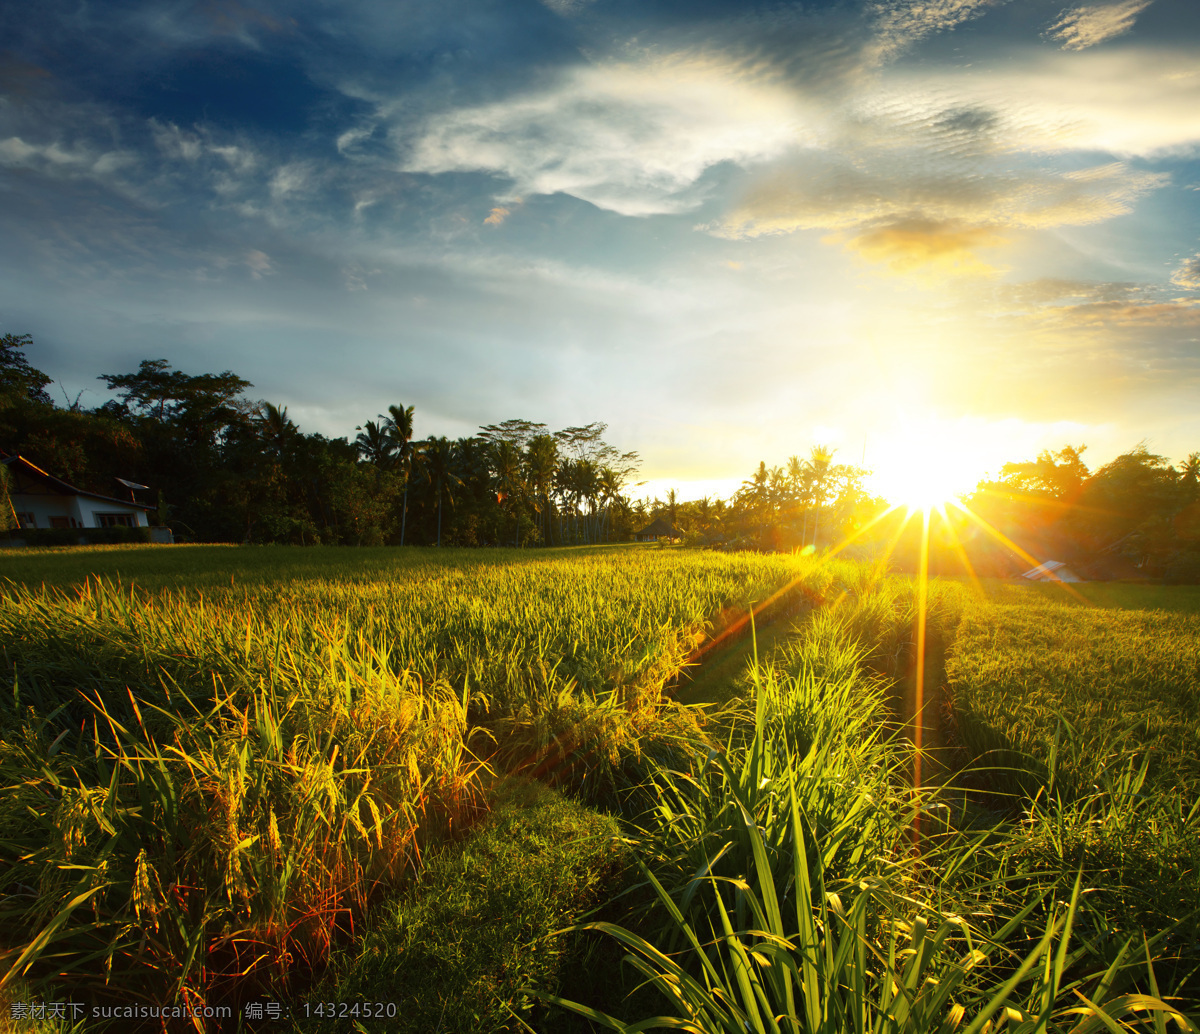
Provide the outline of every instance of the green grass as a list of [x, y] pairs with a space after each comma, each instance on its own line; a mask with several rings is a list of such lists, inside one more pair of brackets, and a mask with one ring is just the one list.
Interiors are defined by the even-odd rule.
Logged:
[[[61, 974], [100, 996], [113, 986], [130, 987], [149, 1000], [221, 995], [233, 1001], [292, 972], [301, 981], [359, 929], [379, 896], [420, 870], [422, 858], [478, 813], [482, 758], [498, 769], [532, 773], [615, 807], [643, 770], [697, 723], [661, 691], [714, 620], [795, 580], [816, 594], [834, 575], [807, 560], [630, 549], [530, 552], [328, 551], [219, 549], [208, 551], [80, 550], [81, 557], [178, 565], [156, 572], [161, 581], [205, 581], [195, 566], [216, 557], [210, 580], [245, 559], [261, 580], [256, 586], [212, 580], [208, 589], [123, 587], [93, 580], [59, 589], [11, 584], [0, 601], [0, 639], [11, 684], [0, 699], [0, 914], [7, 976], [47, 986]], [[48, 553], [22, 560], [64, 577], [79, 555]]]
[[1188, 585], [1161, 585], [1144, 583], [1098, 582], [1072, 583], [1068, 586], [1052, 583], [1028, 583], [1021, 581], [985, 580], [982, 584], [987, 597], [996, 603], [1029, 603], [1033, 601], [1075, 606], [1136, 610], [1161, 610], [1171, 612], [1200, 613], [1200, 586]]
[[1182, 605], [1172, 610], [1087, 607], [1033, 589], [1018, 602], [983, 602], [966, 610], [947, 667], [950, 690], [968, 750], [1003, 749], [1046, 761], [1060, 718], [1070, 725], [1069, 739], [1078, 749], [1060, 774], [1082, 784], [1093, 782], [1112, 756], [1130, 750], [1151, 756], [1147, 789], [1178, 790], [1194, 796], [1200, 791], [1200, 614]]
[[[802, 558], [615, 547], [548, 551], [333, 550], [140, 547], [0, 556], [11, 582], [0, 601], [0, 638], [11, 683], [0, 696], [0, 932], [8, 992], [51, 998], [57, 986], [100, 996], [131, 987], [143, 999], [398, 1001], [389, 1029], [506, 1030], [578, 1031], [605, 1020], [543, 1011], [547, 996], [579, 999], [630, 1021], [665, 1011], [703, 1030], [803, 1030], [988, 1031], [1118, 1031], [1103, 1016], [1188, 1029], [1150, 1001], [1187, 986], [1191, 947], [1177, 930], [1155, 940], [1183, 900], [1195, 900], [1197, 806], [1168, 788], [1193, 786], [1197, 621], [1188, 591], [1088, 586], [1089, 606], [1053, 587], [990, 585], [986, 600], [954, 581], [928, 587], [930, 641], [951, 646], [947, 665], [961, 730], [1022, 767], [1012, 808], [984, 829], [953, 789], [911, 788], [912, 749], [896, 713], [912, 673], [919, 586], [874, 568]], [[695, 687], [731, 706], [707, 725], [664, 693], [698, 643], [788, 587], [802, 598], [800, 621], [778, 621], [745, 679], [717, 651]], [[555, 939], [553, 928], [578, 923], [597, 905], [603, 925]], [[498, 783], [481, 763], [522, 776]], [[123, 587], [87, 578], [120, 571]], [[1147, 743], [1159, 749], [1150, 766], [1138, 767]]]
[[[605, 935], [625, 949], [627, 963], [661, 993], [665, 1006], [633, 1026], [588, 1001], [558, 1000], [604, 1028], [628, 1032], [664, 1028], [728, 1034], [750, 1032], [977, 1034], [1005, 1027], [1020, 1033], [1195, 1029], [1160, 990], [1154, 968], [1163, 938], [1128, 938], [1112, 947], [1099, 943], [1095, 912], [1085, 913], [1086, 885], [1077, 880], [1060, 897], [1054, 881], [1036, 883], [1029, 870], [997, 875], [1022, 831], [1008, 824], [975, 836], [949, 825], [937, 791], [905, 792], [909, 748], [903, 738], [883, 736], [886, 685], [862, 663], [890, 634], [881, 609], [863, 595], [840, 610], [822, 610], [797, 627], [795, 641], [752, 669], [752, 736], [708, 755], [694, 772], [661, 772], [656, 782], [659, 796], [638, 851], [646, 879], [656, 896], [661, 930], [649, 935], [619, 923], [594, 921], [572, 931]], [[904, 594], [885, 587], [880, 595], [900, 604]]]
[[1193, 587], [1091, 585], [1077, 586], [1086, 602], [1058, 587], [999, 586], [966, 608], [946, 666], [959, 758], [980, 768], [974, 784], [999, 793], [986, 798], [1020, 819], [1020, 836], [1010, 836], [1001, 868], [1053, 878], [1061, 891], [1079, 871], [1095, 887], [1087, 903], [1110, 938], [1146, 929], [1157, 932], [1181, 921], [1169, 942], [1183, 960], [1173, 970], [1197, 992], [1200, 982], [1186, 971], [1200, 965], [1196, 909], [1200, 904], [1200, 620]]
[[[328, 974], [306, 997], [313, 1001], [396, 1002], [399, 1014], [385, 1025], [389, 1031], [419, 1034], [456, 1034], [461, 1031], [496, 1032], [524, 1029], [516, 1018], [542, 1024], [545, 1010], [531, 992], [557, 992], [569, 978], [581, 945], [548, 936], [560, 927], [578, 921], [621, 883], [625, 868], [633, 865], [616, 821], [587, 809], [536, 782], [521, 780], [503, 783], [489, 815], [466, 839], [442, 850], [426, 864], [417, 882], [405, 893], [377, 906], [369, 931], [349, 949], [335, 954]], [[347, 1030], [348, 1020], [298, 1023], [296, 1029], [310, 1032]]]

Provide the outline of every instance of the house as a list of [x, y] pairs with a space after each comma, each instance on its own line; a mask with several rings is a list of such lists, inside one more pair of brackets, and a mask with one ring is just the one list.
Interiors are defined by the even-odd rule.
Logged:
[[1021, 577], [1030, 581], [1039, 582], [1079, 582], [1084, 580], [1067, 567], [1064, 562], [1056, 561], [1047, 561], [1023, 573]]
[[658, 517], [645, 528], [635, 533], [635, 541], [642, 542], [652, 542], [664, 537], [674, 540], [682, 538], [682, 533], [662, 517]]
[[85, 491], [49, 474], [18, 454], [0, 460], [8, 469], [10, 477], [9, 495], [19, 528], [70, 528], [148, 527], [147, 512], [152, 508], [132, 500], [133, 491], [131, 483], [123, 482], [130, 491], [130, 500], [124, 500]]

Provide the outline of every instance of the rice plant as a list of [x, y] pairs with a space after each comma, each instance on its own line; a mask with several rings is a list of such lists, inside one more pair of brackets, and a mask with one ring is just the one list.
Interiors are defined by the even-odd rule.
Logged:
[[613, 1030], [926, 1032], [982, 1034], [1005, 1027], [1028, 1033], [1132, 1029], [1193, 1031], [1197, 1022], [1158, 988], [1156, 971], [1173, 930], [1098, 943], [1099, 936], [1119, 932], [1085, 902], [1092, 893], [1078, 874], [1063, 900], [1056, 880], [1038, 881], [1009, 855], [1029, 843], [1026, 830], [1004, 824], [976, 833], [954, 830], [935, 789], [906, 787], [908, 741], [884, 735], [886, 685], [863, 670], [863, 656], [882, 638], [872, 605], [850, 603], [850, 611], [820, 613], [800, 628], [796, 641], [767, 662], [753, 664], [753, 732], [745, 741], [709, 753], [697, 774], [670, 770], [658, 774], [658, 805], [640, 842], [646, 879], [654, 893], [657, 919], [638, 928], [598, 922], [572, 928], [603, 933], [624, 945], [627, 963], [661, 993], [662, 1014], [632, 1023], [563, 997], [546, 999]]
[[817, 566], [791, 558], [613, 552], [542, 559], [481, 554], [468, 562], [430, 564], [423, 558], [356, 577], [150, 592], [94, 579], [66, 591], [10, 585], [0, 601], [0, 638], [12, 683], [0, 706], [0, 941], [7, 985], [21, 979], [36, 990], [65, 979], [101, 998], [119, 986], [152, 1001], [230, 999], [318, 974], [333, 944], [356, 935], [372, 899], [416, 871], [427, 848], [469, 826], [486, 805], [486, 762], [577, 785], [621, 770], [660, 740], [696, 727], [663, 693], [709, 624], [725, 610], [798, 580]]

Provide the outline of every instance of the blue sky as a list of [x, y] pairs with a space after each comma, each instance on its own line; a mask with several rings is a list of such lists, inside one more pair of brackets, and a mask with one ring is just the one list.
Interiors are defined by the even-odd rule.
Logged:
[[1086, 442], [1093, 467], [1142, 441], [1176, 462], [1200, 444], [1200, 6], [1188, 0], [876, 0], [819, 4], [555, 0], [538, 2], [50, 3], [0, 14], [0, 331], [34, 335], [32, 361], [89, 405], [106, 398], [98, 378], [161, 356], [189, 373], [232, 369], [308, 429], [341, 436], [395, 402], [416, 406], [417, 435], [470, 435], [479, 425], [521, 416], [557, 427], [603, 419], [616, 446], [641, 451], [652, 489], [674, 482], [687, 496], [730, 488], [763, 459], [774, 466], [820, 442], [895, 479], [920, 455], [961, 470], [965, 480], [1041, 449]]

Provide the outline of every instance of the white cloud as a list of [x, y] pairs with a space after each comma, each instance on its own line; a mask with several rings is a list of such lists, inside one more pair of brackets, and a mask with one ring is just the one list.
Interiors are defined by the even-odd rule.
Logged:
[[799, 156], [760, 181], [721, 222], [709, 227], [720, 235], [736, 238], [806, 229], [839, 230], [904, 221], [960, 231], [962, 227], [1033, 229], [1094, 223], [1129, 212], [1138, 198], [1168, 181], [1164, 174], [1136, 171], [1118, 162], [1072, 172], [1020, 163], [985, 163], [968, 170], [938, 164], [937, 156], [919, 151], [908, 154], [869, 152], [843, 156]]
[[1064, 50], [1081, 50], [1098, 44], [1128, 32], [1133, 26], [1136, 16], [1148, 7], [1153, 0], [1124, 0], [1117, 3], [1089, 6], [1081, 6], [1064, 11], [1057, 22], [1050, 26], [1046, 33], [1051, 37], [1060, 40]]
[[31, 144], [18, 136], [13, 136], [0, 142], [0, 164], [36, 168], [45, 175], [67, 177], [89, 177], [110, 182], [116, 172], [137, 163], [136, 157], [131, 151], [94, 149], [85, 144], [66, 145], [58, 141]]
[[1200, 252], [1198, 254], [1187, 259], [1171, 276], [1171, 283], [1192, 290], [1200, 290]]
[[258, 249], [251, 249], [244, 256], [243, 263], [250, 271], [252, 279], [259, 280], [264, 276], [273, 274], [275, 270], [272, 261], [268, 255]]
[[1016, 51], [987, 71], [959, 70], [890, 71], [881, 85], [892, 103], [923, 108], [955, 98], [955, 103], [998, 112], [1012, 128], [1007, 147], [1034, 152], [1100, 151], [1120, 156], [1150, 157], [1168, 153], [1194, 153], [1200, 145], [1200, 76], [1195, 74], [1198, 57], [1195, 47], [1127, 47], [1116, 50], [1098, 50], [1068, 54], [1038, 50]]
[[309, 191], [311, 180], [311, 171], [306, 163], [298, 162], [292, 162], [279, 167], [271, 178], [269, 185], [269, 190], [273, 199], [280, 200], [296, 194], [303, 195]]
[[877, 60], [886, 60], [895, 56], [909, 45], [935, 33], [951, 30], [960, 24], [983, 14], [989, 7], [996, 6], [1005, 0], [889, 0], [872, 4], [871, 10], [875, 18]]
[[570, 71], [554, 88], [487, 105], [454, 111], [427, 122], [402, 167], [413, 172], [489, 171], [512, 179], [515, 195], [566, 193], [623, 215], [640, 216], [690, 210], [700, 202], [691, 189], [708, 168], [725, 161], [752, 163], [775, 157], [800, 140], [815, 141], [820, 131], [793, 94], [781, 86], [749, 81], [715, 61], [694, 58], [594, 65]]
[[595, 0], [540, 0], [546, 7], [563, 17], [571, 17], [581, 13], [592, 4]]
[[19, 137], [14, 136], [0, 142], [0, 162], [13, 165], [24, 165], [32, 158], [40, 153], [40, 149], [27, 143]]

